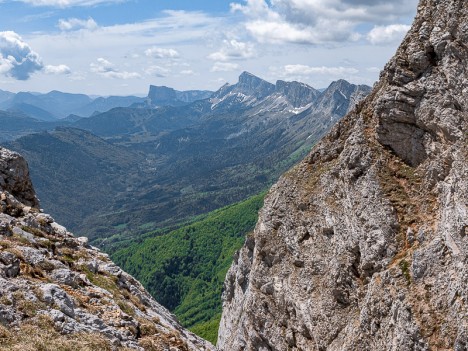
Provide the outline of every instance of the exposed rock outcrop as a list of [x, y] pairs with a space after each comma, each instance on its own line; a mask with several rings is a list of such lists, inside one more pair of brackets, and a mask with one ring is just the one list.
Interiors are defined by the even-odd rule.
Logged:
[[413, 26], [395, 55], [385, 68], [371, 95], [337, 125], [297, 167], [285, 174], [269, 193], [255, 230], [237, 256], [226, 278], [223, 310], [218, 347], [224, 351], [252, 350], [468, 350], [468, 98], [468, 3], [464, 0], [421, 0]]
[[[29, 175], [28, 167], [26, 161], [16, 153], [0, 147], [0, 188], [11, 195], [7, 197], [6, 194], [2, 199], [3, 203], [0, 206], [7, 206], [7, 198], [11, 201], [15, 200], [20, 202], [27, 206], [37, 208], [39, 207], [39, 203], [36, 197]], [[15, 199], [11, 198], [12, 195]]]
[[15, 153], [0, 147], [0, 350], [11, 350], [53, 349], [106, 350], [126, 349], [149, 350], [214, 350], [213, 346], [181, 327], [172, 314], [154, 300], [136, 280], [113, 263], [108, 256], [88, 244], [87, 238], [76, 238], [48, 215], [40, 212], [24, 159]]
[[298, 82], [294, 81], [293, 82], [289, 82], [278, 80], [275, 86], [275, 91], [286, 98], [287, 101], [295, 108], [300, 108], [308, 104], [314, 103], [321, 94], [319, 91], [303, 83]]

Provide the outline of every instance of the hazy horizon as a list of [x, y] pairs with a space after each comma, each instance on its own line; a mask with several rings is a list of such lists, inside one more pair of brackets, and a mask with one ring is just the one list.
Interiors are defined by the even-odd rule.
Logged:
[[274, 82], [279, 79], [300, 81], [317, 88], [324, 88], [337, 79], [345, 79], [355, 84], [372, 85], [408, 29], [415, 13], [416, 0], [407, 1], [397, 0], [390, 4], [386, 1], [350, 0], [292, 0], [204, 1], [175, 0], [169, 4], [148, 0], [30, 0], [0, 1], [0, 89], [14, 92], [29, 91], [44, 93], [54, 90], [100, 96], [145, 94], [149, 85], [164, 85], [179, 90], [216, 90], [226, 82], [235, 83], [241, 71], [248, 71], [268, 81]]

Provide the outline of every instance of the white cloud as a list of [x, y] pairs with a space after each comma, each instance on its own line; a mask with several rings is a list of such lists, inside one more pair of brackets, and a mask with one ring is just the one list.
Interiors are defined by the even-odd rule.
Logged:
[[230, 40], [224, 40], [222, 48], [218, 51], [210, 54], [208, 57], [210, 60], [217, 61], [229, 61], [233, 59], [246, 59], [251, 58], [256, 56], [255, 48], [253, 43], [248, 43], [239, 41], [235, 39]]
[[79, 6], [92, 6], [100, 4], [109, 3], [121, 3], [127, 0], [18, 0], [20, 1], [35, 6], [39, 6], [56, 7], [63, 8]]
[[152, 76], [163, 78], [166, 77], [170, 74], [170, 70], [166, 68], [158, 66], [149, 66], [145, 71], [146, 74]]
[[[146, 88], [146, 84], [151, 84], [153, 77], [145, 72], [146, 68], [154, 64], [173, 70], [172, 74], [161, 71], [154, 74], [166, 75], [165, 84], [176, 86], [188, 85], [195, 90], [197, 86], [194, 80], [180, 80], [180, 71], [191, 69], [197, 72], [202, 71], [209, 73], [212, 63], [205, 57], [211, 52], [206, 43], [209, 33], [220, 33], [225, 18], [215, 17], [203, 12], [171, 11], [164, 11], [160, 17], [134, 22], [114, 24], [100, 24], [96, 30], [89, 30], [85, 28], [79, 30], [61, 31], [57, 28], [53, 31], [48, 32], [33, 32], [28, 35], [27, 41], [35, 50], [43, 55], [43, 62], [56, 64], [63, 63], [74, 69], [71, 75], [65, 76], [49, 76], [57, 81], [61, 80], [60, 90], [81, 91], [99, 95], [101, 91], [107, 91], [111, 94], [120, 94], [116, 85], [109, 85], [105, 77], [134, 77], [141, 74], [141, 79], [127, 80], [129, 87], [128, 93], [132, 94]], [[177, 49], [180, 57], [160, 59], [148, 58], [145, 54], [145, 50], [153, 48]], [[113, 69], [118, 72], [90, 72], [90, 63], [99, 64], [96, 58], [104, 58], [113, 64]], [[34, 90], [42, 91], [41, 85], [47, 87], [42, 80], [36, 79], [27, 86], [16, 83], [17, 90]], [[190, 59], [190, 63], [205, 66], [196, 68], [183, 66], [186, 59]], [[83, 76], [87, 78], [74, 85], [71, 79], [82, 79]], [[179, 77], [177, 83], [170, 83], [175, 77]], [[73, 15], [69, 17], [88, 18]], [[70, 18], [61, 16], [65, 19]]]
[[195, 73], [193, 70], [183, 70], [179, 73], [182, 75], [188, 76], [192, 76], [196, 74]]
[[32, 74], [43, 69], [43, 64], [41, 59], [37, 53], [33, 51], [29, 45], [25, 42], [22, 39], [19, 35], [11, 31], [7, 31], [5, 32], [0, 32], [0, 73], [14, 78], [18, 80], [28, 80]]
[[58, 65], [56, 66], [52, 65], [48, 65], [44, 67], [44, 72], [47, 74], [59, 75], [64, 74], [69, 74], [71, 73], [71, 69], [67, 66], [62, 64], [63, 65]]
[[242, 12], [246, 18], [244, 25], [248, 32], [260, 42], [273, 43], [288, 43], [321, 44], [354, 41], [360, 39], [362, 35], [358, 29], [358, 25], [365, 24], [381, 25], [385, 23], [391, 23], [403, 16], [408, 16], [412, 14], [418, 0], [396, 0], [391, 2], [382, 0], [371, 1], [367, 0], [269, 0], [246, 0], [246, 4], [232, 3], [230, 9], [234, 12]]
[[161, 59], [166, 58], [176, 58], [180, 57], [180, 54], [174, 49], [168, 48], [170, 49], [164, 48], [152, 47], [152, 48], [145, 50], [145, 55], [149, 57], [157, 58]]
[[375, 73], [380, 73], [380, 72], [382, 69], [383, 68], [375, 67], [370, 67], [366, 69], [368, 72]]
[[306, 65], [297, 64], [293, 65], [285, 65], [283, 70], [283, 74], [287, 76], [316, 75], [338, 76], [337, 77], [353, 74], [357, 74], [359, 72], [356, 68], [346, 67], [328, 67], [324, 66], [314, 67]]
[[239, 65], [234, 63], [224, 62], [216, 62], [211, 69], [211, 72], [226, 72], [233, 71], [239, 68]]
[[115, 68], [114, 64], [107, 60], [103, 58], [98, 58], [96, 63], [91, 63], [90, 66], [91, 72], [96, 73], [102, 76], [107, 78], [124, 79], [132, 79], [139, 78], [142, 76], [135, 72], [121, 71]]
[[368, 33], [367, 38], [372, 44], [377, 45], [392, 43], [401, 41], [401, 40], [410, 28], [410, 26], [401, 24], [394, 24], [386, 26], [376, 26]]
[[94, 19], [90, 18], [86, 20], [82, 20], [77, 18], [71, 18], [66, 20], [64, 19], [60, 19], [58, 25], [59, 29], [63, 31], [79, 30], [80, 29], [95, 30], [99, 27], [98, 26]]

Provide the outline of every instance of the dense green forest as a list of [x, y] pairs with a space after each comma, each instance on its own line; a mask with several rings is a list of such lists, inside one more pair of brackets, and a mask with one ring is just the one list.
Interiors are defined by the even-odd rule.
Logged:
[[232, 262], [233, 254], [242, 246], [246, 234], [254, 229], [258, 216], [258, 212], [263, 204], [265, 191], [242, 202], [225, 207], [198, 218], [193, 222], [171, 231], [158, 230], [141, 242], [125, 243], [125, 248], [118, 249], [111, 255], [113, 260], [128, 272], [140, 280], [153, 296], [161, 303], [175, 313], [183, 325], [211, 342], [216, 342], [221, 310], [221, 295], [224, 278]]

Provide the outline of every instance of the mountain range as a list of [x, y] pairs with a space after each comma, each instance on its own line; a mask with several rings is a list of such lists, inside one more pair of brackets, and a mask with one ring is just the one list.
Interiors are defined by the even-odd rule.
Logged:
[[13, 93], [0, 90], [0, 110], [21, 114], [42, 121], [48, 122], [63, 119], [71, 115], [85, 117], [104, 112], [116, 107], [129, 107], [133, 105], [143, 107], [154, 107], [164, 105], [182, 105], [209, 97], [214, 92], [208, 91], [199, 91], [195, 90], [187, 91], [177, 91], [171, 88], [163, 87], [151, 86], [147, 98], [132, 96], [122, 96], [92, 97], [82, 94], [77, 94], [65, 93], [58, 91], [52, 91], [45, 94], [26, 92]]
[[[244, 71], [236, 84], [223, 86], [209, 98], [174, 106], [139, 106], [114, 108], [109, 111], [73, 121], [63, 121], [61, 129], [25, 136], [9, 143], [8, 147], [21, 152], [32, 166], [32, 177], [43, 203], [56, 218], [76, 232], [85, 233], [94, 243], [109, 244], [128, 235], [134, 236], [147, 230], [176, 223], [240, 200], [257, 193], [276, 180], [278, 176], [303, 156], [317, 140], [371, 89], [366, 86], [357, 86], [344, 81], [334, 82], [322, 93], [302, 83], [281, 81], [273, 84]], [[38, 125], [57, 127], [49, 122], [42, 122]], [[162, 89], [151, 88], [150, 95]], [[173, 97], [175, 91], [164, 88]]]
[[[190, 102], [182, 101], [204, 93], [187, 92], [188, 96], [167, 87], [151, 87], [149, 97], [142, 103], [135, 103], [130, 107], [119, 107], [84, 118], [73, 116], [52, 122], [38, 121], [25, 116], [23, 126], [10, 125], [10, 132], [23, 135], [8, 143], [9, 147], [23, 153], [31, 167], [31, 175], [44, 208], [49, 209], [53, 216], [75, 232], [88, 237], [91, 243], [104, 249], [126, 269], [140, 279], [152, 295], [178, 316], [185, 326], [214, 342], [216, 338], [221, 312], [220, 294], [223, 280], [234, 251], [240, 248], [246, 234], [253, 228], [263, 195], [256, 196], [235, 206], [212, 212], [265, 190], [283, 172], [305, 155], [313, 144], [369, 91], [370, 87], [354, 85], [342, 80], [335, 82], [321, 92], [303, 83], [279, 81], [274, 85], [245, 71], [236, 84], [225, 85], [207, 98]], [[205, 250], [207, 238], [211, 238], [213, 248]], [[175, 244], [180, 237], [184, 238], [185, 247]], [[192, 260], [190, 264], [173, 264]], [[160, 258], [155, 260], [148, 250]], [[4, 112], [14, 119], [13, 112]]]
[[[21, 137], [11, 145], [27, 146], [31, 163], [38, 161], [47, 177], [35, 176], [37, 181], [72, 177], [84, 193], [95, 180], [94, 193], [84, 205], [76, 188], [68, 194], [89, 211], [111, 211], [123, 221], [116, 229], [142, 222], [142, 199], [146, 193], [150, 212], [155, 202], [171, 201], [170, 188], [175, 194], [183, 179], [211, 180], [196, 190], [197, 181], [182, 189], [186, 203], [216, 193], [217, 178], [228, 169], [243, 179], [224, 177], [238, 189], [252, 184], [246, 174], [259, 181], [307, 154], [302, 160], [282, 175], [271, 189], [245, 201], [182, 222], [141, 235], [131, 237], [130, 245], [118, 237], [92, 240], [113, 251], [106, 241], [123, 244], [114, 254], [120, 263], [129, 266], [165, 303], [180, 314], [188, 324], [196, 325], [197, 331], [211, 339], [218, 334], [216, 347], [183, 328], [170, 312], [157, 303], [139, 283], [84, 237], [76, 237], [40, 209], [25, 160], [16, 153], [0, 147], [0, 347], [10, 350], [55, 349], [211, 350], [228, 351], [255, 350], [403, 350], [466, 350], [468, 346], [468, 125], [467, 78], [468, 2], [460, 0], [421, 0], [414, 23], [367, 98], [354, 101], [363, 89], [339, 80], [320, 93], [299, 84], [279, 82], [274, 85], [245, 72], [237, 84], [224, 86], [209, 98], [178, 106], [135, 106], [126, 114], [119, 109], [104, 116], [106, 122], [122, 113], [131, 123], [106, 130], [99, 114], [91, 118], [86, 130], [68, 127]], [[220, 279], [224, 277], [222, 316], [218, 330]], [[224, 275], [234, 250], [244, 240], [242, 248], [234, 254], [230, 270]], [[183, 210], [181, 196], [170, 209]], [[80, 220], [90, 220], [94, 217], [69, 212]], [[119, 186], [126, 190], [114, 201]], [[157, 122], [158, 110], [166, 117]], [[255, 212], [261, 207], [254, 230]], [[93, 134], [95, 128], [107, 136]], [[330, 130], [319, 141], [323, 129]]]

